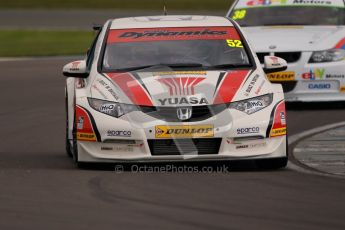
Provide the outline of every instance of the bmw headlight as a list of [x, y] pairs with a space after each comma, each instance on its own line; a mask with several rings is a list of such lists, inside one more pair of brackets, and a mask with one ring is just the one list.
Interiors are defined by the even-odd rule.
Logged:
[[238, 110], [245, 113], [249, 115], [257, 112], [267, 107], [272, 104], [273, 99], [273, 95], [271, 94], [267, 94], [265, 95], [241, 101], [230, 103], [229, 108]]
[[314, 51], [309, 61], [309, 63], [318, 63], [329, 62], [333, 62], [340, 61], [345, 59], [345, 50], [341, 49], [329, 49], [331, 50], [321, 51]]
[[89, 105], [94, 109], [99, 112], [118, 118], [124, 115], [133, 111], [138, 111], [141, 109], [137, 106], [128, 104], [124, 104], [115, 102], [106, 101], [98, 99], [88, 98]]

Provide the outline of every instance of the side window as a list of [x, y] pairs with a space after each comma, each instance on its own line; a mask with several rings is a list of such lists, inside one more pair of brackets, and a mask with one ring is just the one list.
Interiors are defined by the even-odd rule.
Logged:
[[88, 71], [89, 70], [91, 69], [92, 62], [94, 58], [95, 49], [97, 41], [102, 30], [98, 30], [100, 31], [97, 31], [97, 35], [96, 35], [88, 52], [86, 62]]

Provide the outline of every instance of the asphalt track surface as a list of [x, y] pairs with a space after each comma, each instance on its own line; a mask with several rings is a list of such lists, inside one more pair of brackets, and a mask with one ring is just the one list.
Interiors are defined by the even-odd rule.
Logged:
[[[250, 229], [345, 229], [345, 180], [302, 173], [289, 169], [275, 171], [237, 170], [226, 173], [138, 173], [129, 172], [117, 173], [109, 169], [78, 170], [66, 155], [64, 148], [64, 79], [61, 75], [61, 67], [70, 60], [41, 60], [10, 62], [0, 62], [0, 103], [1, 107], [0, 114], [0, 229], [128, 229]], [[321, 109], [298, 107], [288, 111], [288, 130], [291, 135], [322, 125], [344, 121], [344, 109], [330, 109], [328, 105]]]

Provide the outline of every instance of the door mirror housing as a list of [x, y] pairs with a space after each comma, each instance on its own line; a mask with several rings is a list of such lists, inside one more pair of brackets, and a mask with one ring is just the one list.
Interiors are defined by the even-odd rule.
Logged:
[[264, 69], [263, 69], [266, 74], [277, 72], [285, 71], [287, 68], [287, 63], [284, 59], [274, 56], [265, 56], [264, 59]]
[[67, 77], [83, 78], [87, 78], [89, 75], [89, 73], [87, 69], [86, 61], [85, 60], [81, 60], [79, 61], [75, 61], [68, 64], [63, 67], [63, 75]]

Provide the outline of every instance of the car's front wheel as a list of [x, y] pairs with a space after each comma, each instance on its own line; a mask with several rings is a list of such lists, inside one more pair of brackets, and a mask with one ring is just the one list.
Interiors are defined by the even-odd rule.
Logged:
[[276, 169], [285, 168], [286, 167], [288, 162], [288, 158], [286, 157], [281, 157], [283, 158], [278, 158], [266, 159], [258, 160], [257, 159], [256, 164], [259, 169], [268, 170], [272, 170]]
[[73, 157], [73, 146], [71, 146], [69, 139], [69, 125], [68, 110], [69, 112], [68, 107], [68, 101], [67, 94], [66, 92], [65, 106], [66, 120], [65, 118], [66, 123], [65, 138], [65, 146], [66, 152], [69, 157]]
[[288, 160], [288, 140], [286, 136], [286, 156], [278, 158], [263, 159], [257, 160], [255, 161], [256, 165], [259, 169], [268, 170], [272, 170], [277, 169], [284, 168], [287, 166]]

